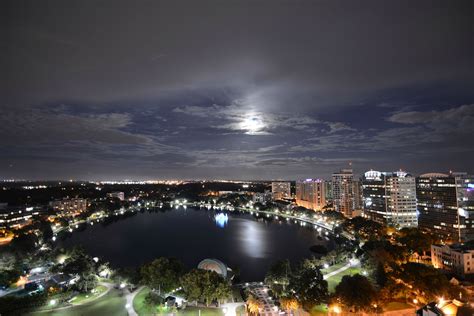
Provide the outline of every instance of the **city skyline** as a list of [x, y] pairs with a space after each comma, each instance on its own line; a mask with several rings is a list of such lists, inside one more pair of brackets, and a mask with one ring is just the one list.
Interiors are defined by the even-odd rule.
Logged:
[[3, 0], [1, 10], [0, 87], [0, 315], [164, 315], [190, 316], [371, 315], [417, 315], [421, 316], [474, 315], [474, 0], [405, 0], [135, 0], [93, 1], [75, 0]]
[[326, 178], [352, 161], [355, 173], [360, 175], [367, 170], [407, 170], [414, 174], [455, 170], [473, 173], [471, 158], [474, 153], [474, 93], [472, 29], [472, 1], [371, 2], [353, 3], [300, 1], [296, 6], [283, 1], [237, 2], [227, 7], [211, 0], [184, 6], [157, 1], [132, 4], [123, 1], [112, 6], [83, 3], [77, 6], [54, 0], [47, 6], [34, 2], [7, 1], [3, 31], [7, 36], [0, 52], [5, 71], [0, 74], [0, 146], [0, 178], [104, 180], [189, 179], [301, 179], [317, 176]]

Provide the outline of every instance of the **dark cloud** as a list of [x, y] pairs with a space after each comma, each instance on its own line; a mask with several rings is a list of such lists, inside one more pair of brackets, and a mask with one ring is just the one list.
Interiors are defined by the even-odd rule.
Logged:
[[0, 177], [153, 178], [235, 177], [256, 178], [291, 178], [327, 175], [352, 160], [358, 172], [370, 167], [392, 169], [404, 166], [414, 172], [430, 169], [472, 169], [469, 157], [473, 155], [474, 49], [472, 38], [474, 10], [472, 1], [370, 1], [358, 2], [336, 1], [159, 1], [6, 1], [2, 8], [0, 54], [0, 143], [4, 149], [0, 158]]
[[0, 139], [0, 144], [8, 146], [20, 143], [23, 144], [58, 143], [87, 141], [92, 143], [97, 142], [111, 144], [143, 144], [149, 142], [145, 136], [125, 132], [121, 130], [130, 124], [130, 119], [129, 115], [116, 113], [100, 114], [92, 114], [85, 116], [72, 115], [68, 114], [42, 111], [34, 108], [22, 109], [13, 109], [0, 109], [0, 133], [2, 136]]

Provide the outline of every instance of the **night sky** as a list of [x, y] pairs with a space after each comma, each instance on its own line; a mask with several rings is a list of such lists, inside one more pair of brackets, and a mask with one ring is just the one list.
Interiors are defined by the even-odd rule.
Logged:
[[204, 178], [259, 179], [291, 179], [327, 176], [351, 162], [357, 174], [371, 168], [386, 171], [402, 168], [415, 174], [431, 171], [445, 172], [449, 170], [474, 172], [474, 1], [234, 1], [2, 1], [0, 9], [0, 178], [55, 179], [200, 179]]

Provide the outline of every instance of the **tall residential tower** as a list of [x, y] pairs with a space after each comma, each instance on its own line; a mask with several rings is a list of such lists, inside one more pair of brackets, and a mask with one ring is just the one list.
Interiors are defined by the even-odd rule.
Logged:
[[316, 179], [307, 179], [302, 181], [297, 181], [296, 186], [296, 204], [303, 207], [314, 210], [320, 210], [326, 205], [325, 182], [324, 180]]
[[350, 218], [353, 216], [354, 209], [353, 174], [352, 169], [341, 169], [338, 173], [333, 173], [332, 178], [332, 190], [334, 206], [335, 210]]

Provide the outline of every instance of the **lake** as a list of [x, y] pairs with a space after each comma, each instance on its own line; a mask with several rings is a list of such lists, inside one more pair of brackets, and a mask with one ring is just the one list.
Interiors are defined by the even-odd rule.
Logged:
[[239, 268], [241, 281], [261, 281], [271, 264], [281, 259], [288, 259], [294, 263], [311, 255], [310, 246], [317, 244], [323, 244], [329, 247], [332, 242], [320, 237], [314, 228], [289, 222], [285, 219], [271, 220], [238, 212], [223, 212], [189, 207], [186, 209], [182, 208], [164, 211], [144, 212], [106, 224], [96, 223], [82, 231], [76, 231], [59, 243], [65, 247], [82, 245], [90, 255], [109, 261], [113, 267], [127, 267], [138, 266], [161, 256], [178, 258], [189, 268], [196, 267], [199, 262], [206, 258], [217, 258], [232, 268]]

